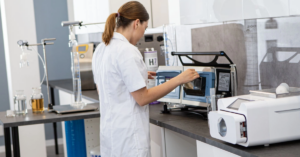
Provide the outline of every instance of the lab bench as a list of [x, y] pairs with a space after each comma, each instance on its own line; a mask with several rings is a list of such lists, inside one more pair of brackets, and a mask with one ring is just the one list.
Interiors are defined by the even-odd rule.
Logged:
[[[248, 147], [248, 148], [237, 145], [230, 144], [213, 138], [210, 136], [208, 124], [207, 120], [203, 120], [200, 116], [184, 112], [171, 112], [171, 114], [161, 114], [160, 111], [163, 107], [163, 104], [149, 105], [150, 118], [151, 153], [153, 157], [180, 157], [184, 156], [189, 157], [236, 157], [240, 156], [243, 157], [296, 157], [300, 156], [300, 140], [276, 144], [272, 144], [268, 147], [262, 146]], [[46, 118], [44, 122], [44, 119], [40, 117], [39, 123], [64, 121], [76, 119], [97, 118], [100, 116], [99, 111], [92, 111], [94, 112], [89, 112], [61, 115], [51, 114], [50, 119]], [[67, 101], [66, 99], [71, 99], [72, 89], [72, 80], [62, 80], [50, 81], [50, 87], [53, 88], [58, 89], [60, 94], [60, 105]], [[8, 127], [14, 127], [18, 124], [25, 125], [33, 124], [33, 121], [28, 121], [28, 124], [25, 119], [22, 121], [15, 122], [15, 120], [6, 124], [3, 123], [3, 111], [0, 115], [0, 119], [4, 125], [5, 137], [9, 131]], [[89, 91], [83, 91], [82, 94], [84, 100], [90, 102], [98, 102], [98, 95], [96, 90]], [[12, 136], [16, 136], [17, 130], [13, 128]], [[39, 119], [38, 116], [32, 119]], [[31, 118], [31, 113], [27, 115]], [[16, 122], [17, 124], [11, 125]], [[16, 147], [18, 146], [12, 145]]]
[[[21, 156], [20, 152], [19, 137], [19, 131], [18, 127], [21, 126], [38, 124], [49, 123], [59, 122], [63, 121], [67, 121], [83, 119], [96, 118], [100, 117], [100, 115], [99, 111], [94, 111], [77, 113], [67, 114], [58, 114], [46, 111], [43, 113], [32, 113], [32, 110], [28, 110], [28, 112], [24, 117], [23, 115], [12, 117], [6, 117], [6, 112], [0, 112], [0, 122], [2, 126], [3, 124], [4, 131], [5, 145], [6, 157], [10, 157], [12, 156], [11, 151], [11, 141], [10, 136], [12, 133], [12, 139], [13, 151], [14, 157], [19, 157]], [[91, 105], [99, 106], [98, 102]]]

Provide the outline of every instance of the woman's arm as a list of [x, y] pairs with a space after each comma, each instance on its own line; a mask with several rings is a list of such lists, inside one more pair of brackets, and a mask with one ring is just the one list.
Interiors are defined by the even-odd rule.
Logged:
[[176, 77], [175, 77], [168, 81], [158, 86], [148, 89], [145, 87], [136, 91], [132, 92], [131, 94], [139, 105], [142, 106], [149, 104], [151, 102], [155, 101], [171, 92], [173, 90], [178, 86], [185, 83], [192, 81], [195, 79], [200, 77], [198, 73], [193, 69], [188, 69]]

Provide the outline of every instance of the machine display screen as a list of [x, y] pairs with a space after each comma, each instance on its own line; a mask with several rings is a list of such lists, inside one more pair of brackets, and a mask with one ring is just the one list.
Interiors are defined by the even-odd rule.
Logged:
[[220, 72], [219, 75], [218, 90], [219, 91], [224, 91], [228, 92], [230, 89], [230, 73]]
[[86, 46], [80, 46], [79, 48], [78, 46], [78, 51], [86, 51]]
[[230, 106], [226, 107], [230, 109], [238, 110], [241, 104], [241, 103], [246, 102], [253, 101], [251, 100], [250, 100], [238, 98], [239, 99], [235, 100]]

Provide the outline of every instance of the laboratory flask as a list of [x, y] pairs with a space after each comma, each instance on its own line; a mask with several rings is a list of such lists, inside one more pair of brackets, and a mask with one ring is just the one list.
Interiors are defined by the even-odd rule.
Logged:
[[27, 113], [27, 109], [26, 96], [24, 95], [24, 91], [22, 90], [18, 90], [17, 89], [16, 94], [14, 97], [14, 111], [15, 115], [23, 115]]
[[32, 112], [35, 113], [39, 113], [44, 111], [44, 98], [42, 93], [41, 92], [41, 87], [35, 87], [33, 88], [32, 89], [32, 93], [33, 91], [31, 98], [31, 100], [29, 101], [31, 105], [32, 109]]

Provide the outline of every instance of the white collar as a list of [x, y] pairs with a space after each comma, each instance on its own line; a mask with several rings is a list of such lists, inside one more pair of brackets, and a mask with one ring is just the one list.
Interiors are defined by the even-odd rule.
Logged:
[[121, 34], [117, 32], [114, 32], [113, 37], [113, 39], [119, 39], [126, 42], [130, 42], [126, 39], [128, 38], [126, 38]]

